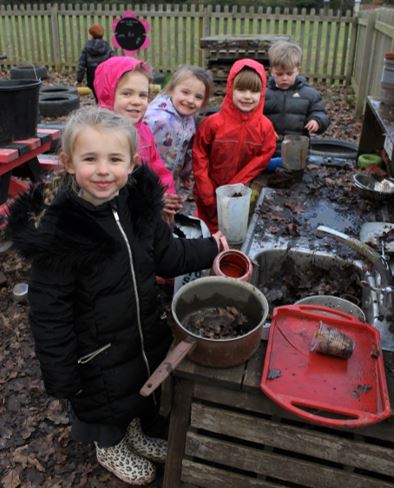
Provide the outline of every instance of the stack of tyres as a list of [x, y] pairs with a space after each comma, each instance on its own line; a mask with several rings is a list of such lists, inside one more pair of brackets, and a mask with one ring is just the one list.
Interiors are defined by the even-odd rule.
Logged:
[[53, 86], [46, 86], [41, 89], [39, 103], [40, 115], [44, 117], [61, 117], [80, 107], [80, 101], [78, 92], [75, 87], [63, 85], [55, 85]]

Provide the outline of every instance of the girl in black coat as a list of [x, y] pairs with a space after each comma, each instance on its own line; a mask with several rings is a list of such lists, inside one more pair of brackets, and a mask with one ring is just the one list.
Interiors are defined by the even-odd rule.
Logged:
[[166, 441], [145, 437], [140, 428], [138, 420], [148, 412], [154, 415], [158, 407], [158, 397], [142, 398], [138, 391], [165, 356], [172, 341], [171, 332], [160, 310], [154, 276], [170, 277], [210, 267], [218, 251], [220, 233], [209, 239], [176, 239], [161, 217], [163, 189], [155, 176], [146, 166], [134, 167], [136, 132], [131, 122], [110, 111], [96, 108], [76, 112], [67, 123], [63, 135], [61, 159], [67, 175], [54, 195], [53, 189], [41, 186], [22, 196], [12, 208], [7, 229], [16, 249], [32, 262], [31, 279], [29, 284], [30, 322], [47, 393], [57, 398], [69, 398], [73, 414], [73, 428], [81, 440], [95, 441], [98, 461], [124, 481], [140, 485], [151, 482], [155, 476], [155, 467], [146, 457], [156, 461], [165, 461]]

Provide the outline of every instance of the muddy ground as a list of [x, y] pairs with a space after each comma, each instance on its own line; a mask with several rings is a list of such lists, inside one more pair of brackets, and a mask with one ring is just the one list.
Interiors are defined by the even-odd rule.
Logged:
[[[0, 484], [6, 488], [29, 487], [54, 488], [66, 487], [113, 488], [127, 486], [97, 464], [93, 446], [76, 443], [70, 439], [70, 429], [65, 403], [46, 396], [40, 377], [39, 365], [35, 357], [32, 339], [27, 320], [28, 304], [18, 303], [13, 299], [12, 290], [15, 284], [28, 280], [29, 267], [15, 255], [12, 250], [0, 252], [0, 355], [2, 367], [0, 371], [1, 398], [0, 409]], [[326, 89], [322, 87], [322, 95], [327, 101], [328, 110], [333, 122], [324, 137], [357, 141], [360, 134], [361, 120], [354, 120], [352, 93], [347, 89], [337, 87]], [[72, 83], [73, 77], [52, 74], [46, 84]], [[93, 105], [93, 98], [89, 96], [81, 97], [81, 105]], [[272, 226], [282, 233], [279, 220], [272, 220]], [[334, 177], [331, 183], [333, 194], [336, 195], [336, 183]], [[161, 478], [151, 486], [161, 487]], [[0, 244], [4, 243], [2, 234]]]

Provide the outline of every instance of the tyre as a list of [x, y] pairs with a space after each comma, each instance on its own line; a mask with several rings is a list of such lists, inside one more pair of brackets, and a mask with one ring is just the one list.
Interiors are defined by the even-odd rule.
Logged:
[[10, 75], [11, 79], [39, 79], [43, 80], [48, 78], [48, 74], [46, 66], [39, 65], [27, 64], [25, 65], [20, 65], [12, 67], [10, 71]]
[[358, 145], [355, 143], [347, 141], [343, 141], [338, 139], [318, 139], [310, 138], [310, 150], [309, 152], [311, 155], [328, 156], [335, 158], [353, 159], [357, 159], [358, 149]]
[[80, 104], [79, 96], [74, 94], [68, 93], [64, 93], [56, 96], [54, 95], [42, 95], [39, 101], [39, 105], [40, 115], [44, 117], [57, 117], [65, 115], [78, 108], [79, 108]]
[[78, 89], [72, 86], [62, 85], [54, 85], [52, 86], [41, 86], [40, 92], [40, 96], [45, 95], [61, 95], [65, 93], [74, 94], [78, 94]]

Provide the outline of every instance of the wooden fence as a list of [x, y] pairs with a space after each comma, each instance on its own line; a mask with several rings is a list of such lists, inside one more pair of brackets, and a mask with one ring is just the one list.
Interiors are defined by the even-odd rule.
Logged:
[[352, 85], [355, 91], [357, 97], [356, 114], [360, 115], [363, 111], [367, 95], [380, 96], [380, 85], [384, 60], [384, 53], [390, 51], [394, 51], [394, 9], [381, 8], [376, 10], [362, 11], [357, 20], [357, 34], [354, 61], [352, 71]]
[[112, 21], [120, 17], [124, 11], [131, 10], [150, 22], [151, 45], [148, 49], [139, 51], [138, 56], [152, 64], [155, 69], [165, 72], [173, 71], [178, 64], [189, 63], [205, 66], [204, 53], [199, 44], [201, 37], [223, 34], [235, 35], [244, 34], [289, 34], [304, 49], [302, 72], [311, 80], [350, 83], [356, 36], [356, 21], [350, 10], [343, 14], [329, 10], [284, 9], [256, 7], [185, 5], [150, 5], [142, 4], [110, 6], [101, 4], [61, 5], [48, 5], [42, 6], [33, 5], [25, 6], [0, 5], [0, 52], [7, 55], [3, 68], [28, 62], [45, 65], [52, 69], [67, 71], [75, 71], [80, 52], [86, 41], [88, 27], [95, 22], [100, 22], [105, 28], [106, 39], [112, 39]]

